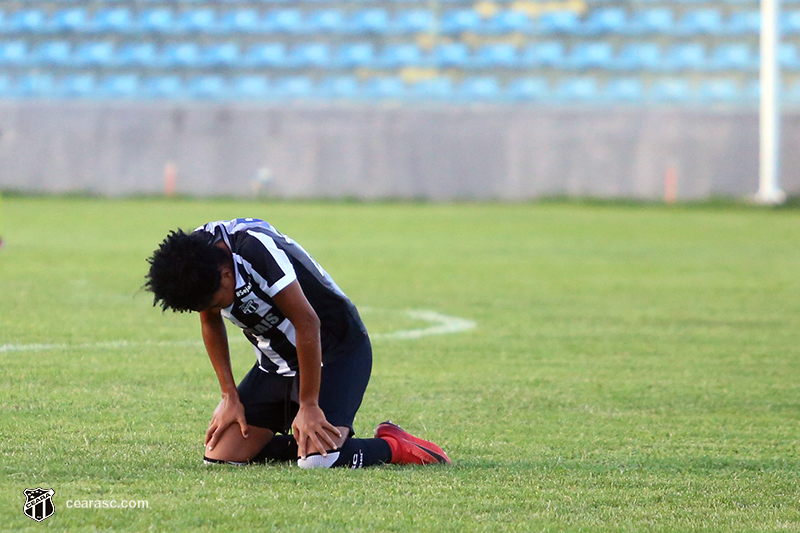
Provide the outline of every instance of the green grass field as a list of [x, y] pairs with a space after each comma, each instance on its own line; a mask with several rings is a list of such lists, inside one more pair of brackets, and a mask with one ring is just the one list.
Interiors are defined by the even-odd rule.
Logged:
[[[113, 200], [5, 197], [2, 208], [4, 248], [0, 253], [0, 520], [1, 530], [262, 531], [751, 531], [800, 530], [800, 210], [735, 207], [540, 204], [518, 205], [472, 204], [459, 205], [275, 203], [221, 201]], [[455, 463], [452, 467], [381, 467], [364, 470], [303, 471], [295, 466], [208, 467], [201, 464], [202, 438], [220, 392], [200, 342], [197, 316], [162, 314], [141, 290], [147, 257], [169, 229], [239, 216], [262, 217], [304, 245], [364, 312], [368, 327], [376, 334], [374, 374], [355, 428], [363, 436], [387, 418], [443, 445]], [[474, 330], [412, 339], [393, 338], [391, 333], [429, 327], [407, 310], [427, 310], [476, 322]], [[54, 488], [55, 515], [39, 524], [23, 515], [24, 488]], [[69, 509], [66, 500], [148, 500], [149, 509]], [[237, 380], [255, 359], [243, 338], [230, 326]]]

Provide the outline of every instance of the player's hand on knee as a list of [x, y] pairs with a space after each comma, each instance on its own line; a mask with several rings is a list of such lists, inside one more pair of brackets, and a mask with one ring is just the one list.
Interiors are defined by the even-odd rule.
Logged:
[[239, 425], [241, 432], [243, 438], [248, 438], [249, 429], [246, 422], [244, 407], [238, 398], [233, 399], [228, 397], [222, 399], [215, 410], [210, 424], [205, 437], [205, 444], [208, 450], [213, 450], [222, 435], [228, 427], [235, 423]]
[[323, 412], [319, 406], [301, 406], [292, 425], [293, 432], [298, 445], [298, 455], [301, 459], [305, 459], [309, 453], [319, 452], [323, 457], [327, 457], [328, 450], [337, 450], [335, 439], [341, 437], [340, 431], [327, 421]]

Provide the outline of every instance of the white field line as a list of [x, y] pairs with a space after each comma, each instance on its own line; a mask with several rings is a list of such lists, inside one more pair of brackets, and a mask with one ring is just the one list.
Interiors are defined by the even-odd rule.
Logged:
[[434, 311], [422, 310], [407, 310], [399, 312], [413, 319], [420, 320], [428, 322], [433, 325], [423, 328], [404, 330], [388, 333], [379, 333], [370, 335], [371, 338], [380, 339], [415, 339], [432, 335], [441, 335], [466, 331], [476, 328], [476, 323], [471, 320], [444, 315]]
[[[410, 318], [430, 322], [430, 326], [423, 328], [401, 330], [394, 332], [370, 334], [371, 339], [417, 339], [425, 336], [451, 334], [470, 330], [476, 327], [475, 321], [444, 315], [434, 311], [422, 310], [392, 311], [403, 314]], [[147, 341], [131, 341], [120, 340], [116, 341], [81, 343], [77, 344], [61, 343], [42, 344], [38, 343], [30, 344], [8, 344], [0, 345], [0, 353], [84, 349], [121, 349], [149, 346], [202, 345], [202, 340]], [[363, 309], [368, 313], [372, 309]]]

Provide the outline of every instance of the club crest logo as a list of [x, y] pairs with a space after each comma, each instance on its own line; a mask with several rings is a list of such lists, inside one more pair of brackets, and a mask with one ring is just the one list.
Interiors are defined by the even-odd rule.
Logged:
[[26, 497], [26, 501], [23, 507], [24, 513], [32, 519], [40, 522], [53, 515], [55, 510], [52, 498], [55, 493], [53, 489], [47, 489], [37, 488], [35, 489], [26, 489], [23, 492]]
[[240, 307], [241, 311], [246, 314], [250, 314], [254, 313], [258, 311], [259, 306], [257, 302], [253, 300], [249, 300], [243, 303]]

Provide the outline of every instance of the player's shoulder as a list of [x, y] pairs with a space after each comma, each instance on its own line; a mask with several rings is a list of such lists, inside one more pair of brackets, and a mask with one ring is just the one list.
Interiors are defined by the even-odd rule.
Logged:
[[222, 230], [231, 235], [248, 231], [253, 229], [265, 231], [276, 231], [269, 223], [263, 220], [255, 218], [235, 218], [237, 219], [211, 221], [198, 227], [195, 231], [215, 232], [217, 230]]
[[259, 219], [243, 218], [229, 221], [224, 226], [228, 243], [235, 256], [239, 256], [251, 263], [259, 263], [263, 258], [281, 254], [282, 235], [278, 232], [268, 223]]

